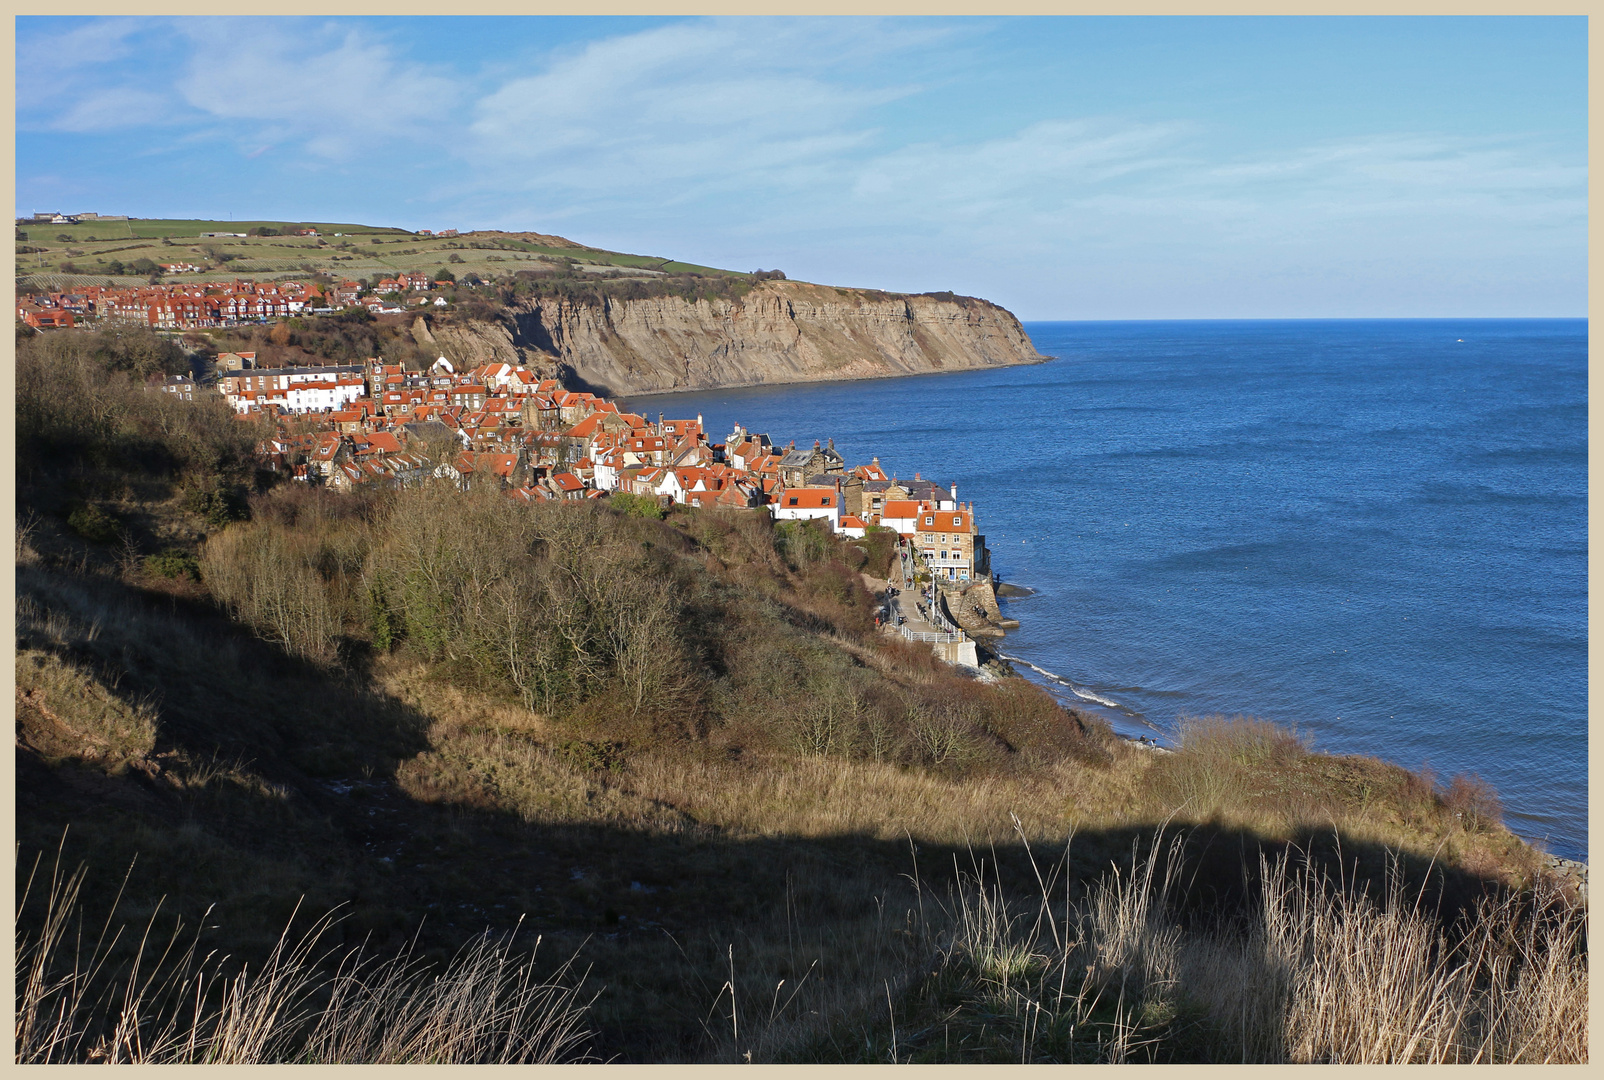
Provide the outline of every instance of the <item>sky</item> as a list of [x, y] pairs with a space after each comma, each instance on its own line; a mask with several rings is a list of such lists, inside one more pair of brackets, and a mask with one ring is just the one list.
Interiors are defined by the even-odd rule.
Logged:
[[93, 211], [147, 217], [340, 221], [414, 228], [534, 230], [605, 248], [739, 270], [782, 268], [792, 278], [840, 285], [985, 296], [1029, 320], [1071, 319], [1578, 316], [1586, 315], [1586, 19], [1578, 18], [1211, 18], [125, 18], [17, 18], [17, 213]]

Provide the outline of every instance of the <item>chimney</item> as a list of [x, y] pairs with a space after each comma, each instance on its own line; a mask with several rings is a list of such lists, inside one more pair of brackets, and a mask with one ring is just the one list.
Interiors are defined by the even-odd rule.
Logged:
[[951, 486], [951, 497], [956, 505], [957, 500], [956, 489], [956, 485], [954, 482]]
[[914, 479], [915, 479], [915, 482], [920, 482], [921, 478], [920, 473], [916, 471]]

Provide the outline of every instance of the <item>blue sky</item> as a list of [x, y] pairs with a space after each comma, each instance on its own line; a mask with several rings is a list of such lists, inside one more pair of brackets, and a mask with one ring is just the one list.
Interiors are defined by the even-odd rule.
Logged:
[[17, 19], [17, 209], [127, 213], [137, 216], [339, 220], [417, 228], [505, 228], [557, 233], [584, 243], [743, 270], [778, 267], [797, 279], [907, 291], [948, 290], [991, 298], [1028, 319], [1566, 316], [1586, 313], [1586, 20], [1579, 18], [1225, 19], [1221, 18], [703, 19], [445, 18]]

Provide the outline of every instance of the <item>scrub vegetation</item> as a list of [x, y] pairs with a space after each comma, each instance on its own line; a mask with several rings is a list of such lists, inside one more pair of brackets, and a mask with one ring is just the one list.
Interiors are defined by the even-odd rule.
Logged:
[[1183, 725], [1173, 754], [1134, 745], [1022, 679], [970, 680], [875, 626], [872, 583], [885, 575], [890, 549], [744, 513], [677, 508], [660, 518], [625, 502], [523, 506], [490, 491], [421, 490], [351, 496], [277, 483], [249, 461], [258, 431], [210, 408], [145, 391], [132, 371], [168, 361], [66, 335], [22, 341], [18, 361], [17, 711], [18, 1047], [24, 1059], [62, 1061], [1585, 1061], [1585, 911], [1500, 822], [1496, 796], [1469, 777], [1444, 782], [1371, 758], [1322, 755], [1295, 733], [1249, 719], [1201, 718]]

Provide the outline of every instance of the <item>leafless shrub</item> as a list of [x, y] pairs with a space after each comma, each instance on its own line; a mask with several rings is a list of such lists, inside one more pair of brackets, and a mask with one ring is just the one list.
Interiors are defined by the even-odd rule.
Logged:
[[317, 663], [328, 664], [335, 658], [335, 643], [340, 627], [328, 590], [306, 551], [275, 527], [254, 523], [229, 528], [209, 538], [201, 553], [202, 572], [212, 593], [238, 618], [295, 656]]
[[1478, 831], [1500, 824], [1502, 820], [1502, 805], [1495, 789], [1478, 776], [1462, 773], [1453, 777], [1444, 795], [1445, 806], [1467, 830]]

